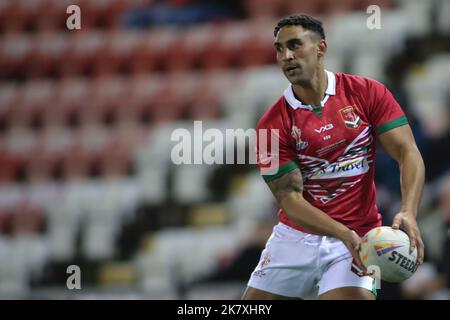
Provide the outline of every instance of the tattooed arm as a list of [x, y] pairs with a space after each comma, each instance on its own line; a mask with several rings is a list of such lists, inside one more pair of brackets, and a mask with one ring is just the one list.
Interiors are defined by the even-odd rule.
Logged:
[[366, 270], [361, 261], [358, 253], [360, 246], [360, 238], [348, 228], [341, 223], [331, 218], [325, 213], [319, 209], [313, 206], [303, 198], [303, 179], [300, 170], [297, 168], [274, 180], [267, 183], [269, 187], [276, 199], [278, 203], [283, 209], [291, 220], [298, 225], [318, 234], [338, 238], [344, 243], [352, 254], [360, 268]]

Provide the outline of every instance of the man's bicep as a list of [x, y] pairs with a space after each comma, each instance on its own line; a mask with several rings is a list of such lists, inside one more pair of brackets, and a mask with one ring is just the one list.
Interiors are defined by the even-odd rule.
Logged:
[[391, 130], [390, 130], [379, 135], [378, 138], [381, 143], [383, 147], [391, 157], [398, 161], [400, 158], [403, 150], [413, 147], [413, 148], [417, 148], [413, 134], [409, 125], [404, 125]]
[[292, 193], [297, 193], [301, 195], [303, 191], [303, 178], [300, 169], [296, 168], [283, 175], [280, 177], [268, 182], [267, 183], [274, 196], [280, 206], [282, 202], [288, 195], [294, 194]]

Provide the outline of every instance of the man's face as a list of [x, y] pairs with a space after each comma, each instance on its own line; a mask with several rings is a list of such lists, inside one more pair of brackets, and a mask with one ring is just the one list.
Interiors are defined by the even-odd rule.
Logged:
[[317, 69], [320, 57], [323, 55], [326, 49], [326, 43], [317, 34], [312, 31], [306, 30], [299, 26], [286, 26], [281, 28], [276, 37], [274, 44], [277, 54], [277, 61], [283, 72], [289, 81], [293, 84], [304, 84], [309, 83]]

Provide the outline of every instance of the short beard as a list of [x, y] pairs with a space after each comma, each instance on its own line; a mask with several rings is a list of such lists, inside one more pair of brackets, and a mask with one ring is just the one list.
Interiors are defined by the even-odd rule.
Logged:
[[311, 81], [303, 79], [298, 79], [297, 81], [291, 82], [292, 83], [290, 84], [297, 85], [307, 88], [312, 86], [311, 83]]

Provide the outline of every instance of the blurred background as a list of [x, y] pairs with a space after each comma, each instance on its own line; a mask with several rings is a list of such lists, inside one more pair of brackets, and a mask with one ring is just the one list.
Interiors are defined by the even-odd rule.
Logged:
[[[232, 299], [240, 297], [276, 220], [276, 204], [254, 165], [174, 165], [170, 160], [172, 130], [183, 127], [193, 133], [193, 120], [203, 120], [203, 128], [254, 128], [259, 117], [282, 93], [288, 83], [274, 63], [273, 28], [280, 17], [296, 13], [308, 13], [323, 20], [328, 44], [326, 68], [334, 72], [347, 72], [377, 79], [388, 87], [407, 113], [427, 167], [427, 180], [419, 220], [426, 246], [426, 262], [412, 278], [400, 286], [383, 283], [379, 299], [450, 299], [450, 253], [450, 0], [444, 0], [203, 0], [0, 0], [0, 299]], [[396, 163], [379, 148], [376, 171], [378, 202], [385, 224], [389, 225], [400, 206], [399, 172]], [[68, 265], [78, 265], [81, 269], [81, 290], [68, 290], [66, 285]], [[81, 30], [68, 30], [66, 9], [73, 3], [81, 8]], [[368, 30], [366, 8], [374, 3], [381, 8], [381, 29]], [[233, 146], [239, 152], [247, 152], [249, 143]]]

